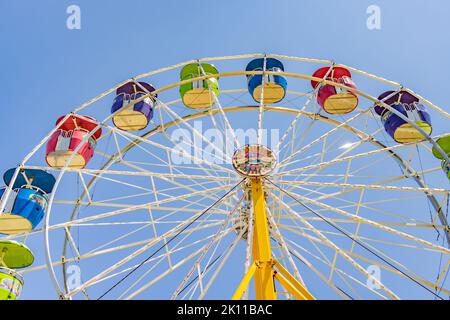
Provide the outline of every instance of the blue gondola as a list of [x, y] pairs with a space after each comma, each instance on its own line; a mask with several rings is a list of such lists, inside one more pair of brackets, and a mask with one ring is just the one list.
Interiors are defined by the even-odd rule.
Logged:
[[114, 115], [113, 120], [114, 125], [118, 128], [125, 131], [137, 131], [145, 128], [153, 117], [153, 109], [155, 101], [153, 100], [158, 96], [144, 98], [145, 99], [134, 104], [132, 102], [144, 96], [149, 92], [155, 91], [155, 88], [151, 85], [144, 82], [139, 82], [139, 85], [134, 82], [128, 82], [116, 90], [116, 98], [115, 98], [110, 112], [113, 113], [120, 109], [125, 105], [132, 104], [130, 108], [124, 109]]
[[[280, 75], [265, 75], [264, 84], [264, 102], [269, 103], [276, 103], [282, 100], [286, 94], [287, 84], [286, 78]], [[263, 75], [247, 75], [248, 87], [249, 92], [256, 102], [260, 102], [263, 79]], [[266, 71], [273, 72], [284, 72], [284, 67], [281, 61], [273, 58], [266, 58]], [[264, 71], [264, 58], [258, 58], [249, 62], [246, 68], [246, 71]]]
[[[10, 207], [5, 206], [6, 212], [0, 213], [0, 233], [5, 234], [16, 234], [30, 231], [35, 228], [42, 220], [44, 216], [48, 201], [48, 194], [52, 192], [55, 182], [54, 176], [42, 170], [28, 169], [22, 169], [13, 183], [12, 181], [16, 168], [12, 168], [5, 172], [3, 178], [6, 185], [11, 187], [13, 192], [8, 199], [1, 199], [11, 203]], [[3, 189], [2, 194], [6, 191]]]

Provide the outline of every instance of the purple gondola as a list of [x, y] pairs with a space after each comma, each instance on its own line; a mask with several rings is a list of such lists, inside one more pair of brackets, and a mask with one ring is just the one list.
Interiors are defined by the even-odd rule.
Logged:
[[[417, 97], [406, 91], [400, 91], [387, 99], [383, 102], [398, 111], [423, 130], [428, 135], [432, 133], [431, 117]], [[377, 114], [381, 116], [381, 120], [387, 133], [398, 143], [418, 142], [424, 140], [425, 136], [411, 124], [403, 119], [398, 115], [379, 104], [375, 104], [374, 109]], [[395, 92], [393, 91], [387, 91], [380, 95], [377, 99], [382, 100]]]
[[132, 102], [144, 96], [149, 92], [154, 92], [155, 88], [151, 85], [144, 82], [139, 82], [139, 84], [131, 81], [120, 87], [116, 91], [116, 97], [114, 100], [111, 111], [112, 114], [123, 107], [123, 106], [130, 105], [130, 107], [121, 110], [113, 116], [113, 124], [118, 128], [125, 131], [138, 131], [146, 128], [153, 115], [153, 111], [156, 95], [147, 98], [135, 103]]

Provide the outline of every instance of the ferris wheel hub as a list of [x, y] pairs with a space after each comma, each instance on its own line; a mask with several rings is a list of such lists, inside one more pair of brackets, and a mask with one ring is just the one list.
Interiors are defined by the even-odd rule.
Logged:
[[248, 144], [236, 150], [233, 156], [232, 161], [233, 167], [241, 176], [256, 178], [265, 176], [271, 173], [274, 169], [276, 165], [276, 159], [274, 154], [272, 150], [265, 146], [257, 144], [250, 145]]

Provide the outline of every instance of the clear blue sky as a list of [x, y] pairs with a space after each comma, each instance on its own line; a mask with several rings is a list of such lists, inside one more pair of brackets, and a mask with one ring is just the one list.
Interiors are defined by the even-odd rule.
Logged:
[[[303, 57], [331, 59], [401, 83], [422, 94], [447, 111], [450, 97], [447, 85], [450, 81], [450, 39], [448, 35], [450, 28], [450, 2], [446, 0], [421, 1], [417, 0], [353, 0], [341, 1], [263, 0], [253, 1], [231, 0], [226, 1], [202, 0], [177, 1], [99, 0], [67, 1], [63, 0], [15, 1], [0, 0], [0, 34], [1, 38], [0, 61], [0, 126], [2, 154], [1, 168], [5, 170], [16, 165], [53, 126], [58, 117], [116, 84], [132, 76], [194, 58], [249, 53], [275, 53]], [[71, 3], [81, 7], [81, 30], [67, 30], [66, 25], [66, 9]], [[369, 30], [366, 26], [366, 9], [371, 3], [381, 7], [381, 30]], [[24, 298], [42, 297], [53, 298], [50, 291], [27, 287], [24, 292]]]
[[[51, 127], [54, 119], [130, 76], [179, 62], [200, 57], [262, 52], [330, 59], [359, 68], [402, 83], [426, 96], [441, 107], [449, 103], [444, 85], [450, 81], [449, 40], [448, 36], [450, 5], [446, 0], [422, 1], [367, 1], [363, 0], [343, 1], [204, 1], [200, 0], [184, 1], [100, 1], [2, 1], [0, 5], [2, 16], [0, 26], [2, 42], [1, 57], [1, 77], [2, 107], [0, 111], [0, 127], [3, 132], [15, 134], [1, 143], [7, 151], [2, 158], [4, 168], [15, 165]], [[82, 14], [82, 30], [68, 30], [66, 26], [66, 8], [71, 4], [79, 4]], [[382, 30], [367, 30], [366, 25], [366, 9], [371, 3], [381, 6]]]

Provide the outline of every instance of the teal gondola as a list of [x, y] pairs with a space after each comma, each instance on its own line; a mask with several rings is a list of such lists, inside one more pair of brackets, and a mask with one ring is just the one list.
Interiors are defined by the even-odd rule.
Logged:
[[4, 190], [2, 191], [3, 197], [2, 201], [6, 201], [5, 210], [0, 216], [0, 233], [9, 235], [32, 231], [43, 219], [48, 202], [48, 195], [52, 192], [55, 182], [54, 176], [47, 172], [42, 170], [28, 169], [21, 169], [14, 181], [12, 181], [16, 168], [12, 168], [5, 172], [3, 178], [6, 185], [11, 187], [13, 192], [6, 200]]

